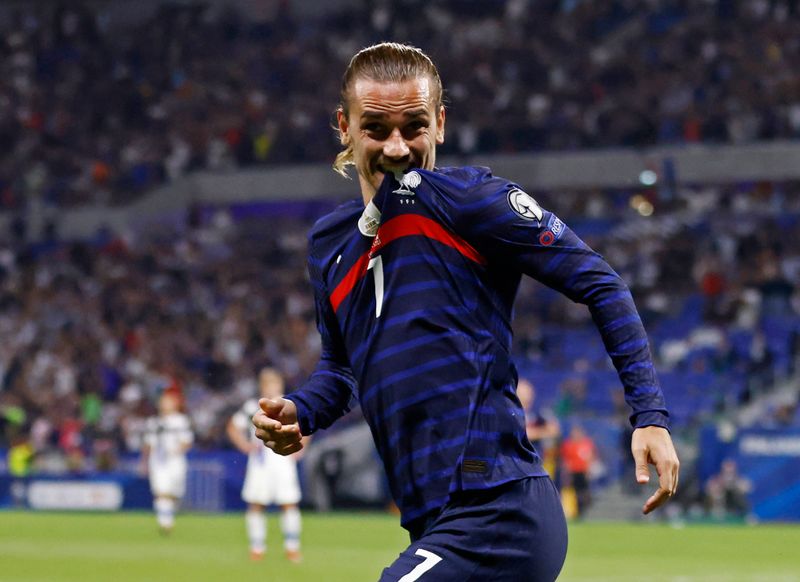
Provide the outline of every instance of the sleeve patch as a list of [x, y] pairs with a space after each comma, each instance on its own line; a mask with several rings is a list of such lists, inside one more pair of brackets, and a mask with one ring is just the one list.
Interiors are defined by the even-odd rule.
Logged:
[[544, 246], [551, 246], [555, 241], [561, 237], [565, 229], [564, 223], [554, 215], [551, 215], [547, 225], [547, 228], [541, 232], [538, 239], [540, 244]]
[[548, 222], [548, 227], [552, 232], [555, 236], [555, 238], [559, 238], [563, 234], [565, 225], [560, 219], [553, 214]]
[[508, 202], [512, 210], [521, 217], [526, 220], [534, 220], [541, 221], [543, 217], [543, 211], [535, 199], [519, 188], [514, 187], [509, 190], [508, 195]]

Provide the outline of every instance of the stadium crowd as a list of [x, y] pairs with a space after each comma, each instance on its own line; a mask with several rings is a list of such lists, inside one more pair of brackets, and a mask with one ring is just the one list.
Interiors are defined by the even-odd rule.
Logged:
[[800, 20], [796, 0], [616, 1], [546, 0], [440, 1], [398, 0], [362, 3], [341, 12], [320, 11], [316, 18], [295, 16], [288, 1], [265, 2], [259, 20], [248, 20], [223, 3], [167, 2], [150, 18], [123, 24], [111, 17], [115, 2], [89, 7], [79, 2], [11, 3], [0, 22], [0, 209], [17, 209], [35, 199], [56, 207], [126, 202], [154, 185], [199, 168], [221, 171], [246, 165], [331, 160], [338, 148], [330, 127], [344, 59], [372, 41], [390, 38], [423, 46], [439, 65], [448, 90], [448, 140], [440, 153], [469, 154], [707, 142], [735, 143], [800, 137], [800, 82], [793, 73], [800, 67]]
[[[315, 364], [319, 347], [309, 286], [305, 274], [306, 216], [292, 216], [292, 202], [274, 207], [281, 220], [260, 215], [235, 221], [225, 208], [195, 208], [177, 236], [169, 227], [116, 237], [100, 234], [95, 241], [30, 245], [7, 235], [0, 248], [0, 329], [5, 339], [0, 346], [0, 449], [24, 439], [39, 453], [39, 467], [60, 470], [112, 467], [116, 453], [139, 450], [142, 425], [160, 393], [171, 390], [182, 397], [202, 448], [226, 446], [225, 421], [256, 390], [255, 372], [265, 364], [275, 365], [287, 376], [289, 390], [303, 381]], [[715, 397], [714, 404], [675, 417], [676, 430], [752, 401], [795, 374], [800, 357], [800, 183], [772, 183], [681, 190], [662, 206], [657, 193], [587, 192], [540, 193], [540, 202], [553, 209], [616, 267], [630, 283], [651, 335], [660, 372], [713, 373], [726, 380], [702, 392]], [[530, 280], [523, 285], [517, 307], [515, 354], [521, 369], [568, 370], [554, 392], [537, 386], [540, 405], [551, 407], [562, 418], [618, 414], [619, 400], [597, 407], [586, 400], [600, 390], [593, 379], [611, 367], [604, 353], [584, 307], [573, 304]], [[796, 385], [793, 400], [761, 421], [800, 426]], [[650, 193], [659, 211], [644, 219], [629, 203]], [[666, 392], [670, 404], [679, 410], [687, 387]], [[569, 351], [570, 345], [579, 345], [579, 356]]]

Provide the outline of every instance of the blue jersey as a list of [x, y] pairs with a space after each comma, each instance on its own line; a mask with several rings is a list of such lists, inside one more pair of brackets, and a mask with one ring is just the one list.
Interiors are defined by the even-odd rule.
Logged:
[[326, 427], [352, 407], [355, 395], [370, 427], [405, 527], [442, 507], [453, 492], [488, 488], [529, 476], [545, 475], [538, 456], [526, 438], [524, 415], [516, 395], [517, 372], [510, 357], [512, 308], [522, 274], [526, 274], [588, 306], [622, 381], [634, 426], [667, 425], [667, 412], [651, 359], [647, 339], [628, 288], [610, 266], [553, 214], [544, 210], [515, 184], [492, 176], [488, 169], [467, 167], [408, 172], [399, 182], [388, 175], [369, 205], [352, 200], [319, 221], [310, 232], [309, 269], [314, 288], [322, 350], [320, 363], [306, 385], [288, 397], [296, 403], [302, 433], [307, 434]]

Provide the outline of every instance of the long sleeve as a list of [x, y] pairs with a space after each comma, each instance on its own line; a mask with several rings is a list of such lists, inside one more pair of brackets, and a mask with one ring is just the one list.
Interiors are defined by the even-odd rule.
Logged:
[[513, 185], [498, 179], [492, 179], [483, 183], [476, 194], [470, 196], [459, 219], [458, 230], [466, 233], [479, 249], [491, 257], [491, 262], [528, 275], [565, 295], [574, 301], [587, 305], [625, 390], [626, 401], [632, 410], [631, 423], [636, 427], [651, 425], [668, 427], [668, 413], [652, 360], [647, 336], [628, 287], [602, 257], [587, 245], [555, 215], [539, 207], [535, 200]]
[[321, 336], [322, 344], [320, 359], [309, 379], [297, 390], [285, 397], [295, 403], [302, 434], [309, 435], [320, 429], [326, 428], [352, 408], [356, 383], [344, 347], [335, 315], [332, 310], [321, 272], [316, 268], [312, 252], [309, 257], [309, 272], [314, 289], [317, 327]]

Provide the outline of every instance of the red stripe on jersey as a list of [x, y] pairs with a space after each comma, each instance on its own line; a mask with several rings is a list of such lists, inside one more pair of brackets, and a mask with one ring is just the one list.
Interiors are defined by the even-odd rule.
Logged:
[[331, 294], [330, 299], [334, 311], [338, 310], [339, 305], [352, 290], [355, 285], [366, 273], [370, 257], [371, 251], [368, 251], [361, 256], [351, 268], [342, 280]]
[[405, 214], [392, 219], [378, 229], [371, 249], [360, 257], [331, 294], [330, 299], [333, 308], [336, 312], [342, 302], [352, 290], [358, 281], [366, 275], [370, 259], [379, 250], [390, 243], [398, 239], [409, 236], [423, 236], [455, 249], [464, 257], [478, 264], [485, 265], [487, 261], [478, 251], [462, 238], [446, 229], [441, 225], [433, 220], [416, 214]]

